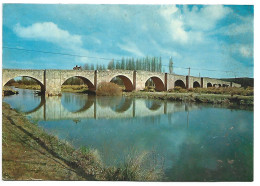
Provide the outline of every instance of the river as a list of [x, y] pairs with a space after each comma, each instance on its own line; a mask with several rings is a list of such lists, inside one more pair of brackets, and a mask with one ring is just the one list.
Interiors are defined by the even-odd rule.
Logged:
[[65, 93], [60, 97], [43, 97], [35, 95], [33, 90], [17, 89], [19, 94], [6, 97], [3, 100], [19, 111], [24, 113], [29, 119], [50, 134], [57, 136], [60, 140], [66, 140], [76, 148], [84, 147], [97, 149], [106, 165], [120, 165], [127, 156], [137, 154], [144, 151], [151, 152], [153, 161], [163, 165], [164, 175], [163, 181], [249, 181], [253, 180], [253, 111], [236, 108], [231, 109], [220, 106], [207, 104], [190, 104], [179, 102], [166, 101], [136, 98], [118, 97], [97, 97], [80, 94], [69, 93]]

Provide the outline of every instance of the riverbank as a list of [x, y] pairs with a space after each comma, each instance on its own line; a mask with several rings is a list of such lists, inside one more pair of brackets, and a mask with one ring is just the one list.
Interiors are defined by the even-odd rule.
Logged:
[[254, 103], [254, 99], [253, 96], [230, 95], [222, 94], [203, 94], [191, 92], [189, 93], [181, 93], [161, 92], [145, 92], [140, 91], [136, 92], [124, 92], [123, 94], [124, 96], [133, 97], [143, 98], [158, 99], [164, 100], [179, 101], [186, 102], [207, 103], [216, 104], [235, 105], [243, 105], [253, 107]]
[[88, 91], [88, 87], [85, 85], [62, 85], [61, 87], [61, 91], [63, 92], [78, 93], [87, 93]]
[[2, 92], [2, 96], [8, 96], [16, 94], [20, 93], [19, 92], [14, 90], [10, 87], [8, 87], [4, 86]]
[[149, 153], [144, 153], [126, 160], [120, 167], [107, 167], [102, 161], [98, 151], [94, 149], [90, 149], [86, 147], [82, 147], [78, 149], [74, 149], [68, 142], [60, 140], [56, 137], [48, 134], [42, 129], [25, 118], [22, 114], [11, 108], [7, 103], [3, 103], [2, 108], [2, 170], [3, 180], [114, 180], [153, 181], [161, 179], [161, 170], [151, 167], [151, 169], [144, 169], [142, 164]]
[[28, 85], [24, 84], [21, 84], [15, 83], [9, 86], [14, 86], [15, 88], [26, 89], [37, 90], [41, 90], [41, 86], [37, 84]]

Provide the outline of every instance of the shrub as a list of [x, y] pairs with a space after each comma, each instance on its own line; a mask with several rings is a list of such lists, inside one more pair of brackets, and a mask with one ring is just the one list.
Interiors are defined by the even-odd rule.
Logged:
[[125, 158], [125, 162], [118, 167], [110, 167], [106, 169], [105, 176], [105, 180], [124, 181], [159, 181], [162, 179], [163, 171], [163, 161], [158, 160], [158, 159], [157, 155], [152, 152], [140, 152], [142, 153], [134, 154], [130, 154], [126, 157]]
[[175, 86], [177, 87], [174, 87], [173, 92], [185, 93], [189, 91], [188, 90], [179, 86]]
[[115, 96], [122, 95], [122, 89], [117, 84], [109, 82], [101, 82], [98, 86], [96, 93], [99, 96]]

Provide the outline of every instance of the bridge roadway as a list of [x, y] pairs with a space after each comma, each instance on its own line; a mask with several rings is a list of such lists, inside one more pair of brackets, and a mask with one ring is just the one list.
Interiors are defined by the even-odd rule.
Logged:
[[38, 107], [31, 111], [26, 113], [25, 114], [34, 120], [44, 120], [48, 121], [55, 120], [74, 120], [90, 118], [96, 118], [94, 119], [103, 118], [126, 118], [137, 117], [154, 116], [163, 114], [167, 114], [177, 112], [181, 112], [200, 108], [199, 106], [173, 102], [164, 102], [156, 100], [148, 100], [131, 98], [121, 97], [116, 97], [111, 100], [98, 99], [98, 97], [93, 97], [85, 99], [85, 103], [82, 104], [80, 108], [72, 110], [71, 111], [69, 103], [65, 104], [60, 97], [54, 96], [56, 97], [46, 97], [46, 99], [40, 103]]
[[16, 77], [30, 77], [37, 81], [41, 86], [42, 91], [44, 91], [46, 95], [50, 96], [53, 95], [61, 95], [61, 87], [64, 82], [68, 79], [72, 77], [77, 77], [82, 79], [88, 86], [89, 90], [95, 91], [101, 82], [109, 82], [115, 77], [119, 77], [124, 83], [126, 91], [134, 91], [143, 90], [148, 79], [152, 79], [155, 85], [155, 89], [158, 91], [165, 91], [173, 88], [177, 86], [184, 88], [193, 88], [200, 87], [205, 88], [214, 86], [217, 87], [241, 87], [241, 85], [232, 82], [228, 82], [216, 79], [205, 77], [183, 76], [181, 75], [164, 73], [144, 71], [118, 70], [106, 70], [102, 71], [92, 70], [42, 70], [20, 69], [3, 69], [3, 77], [2, 86], [4, 86], [7, 82]]

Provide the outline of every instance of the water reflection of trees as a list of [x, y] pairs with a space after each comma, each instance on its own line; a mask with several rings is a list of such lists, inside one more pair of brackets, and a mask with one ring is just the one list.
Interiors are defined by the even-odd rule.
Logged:
[[[165, 173], [168, 178], [172, 181], [251, 181], [253, 178], [253, 149], [252, 140], [250, 136], [248, 136], [244, 139], [238, 138], [237, 135], [231, 135], [230, 137], [224, 136], [210, 140], [207, 139], [208, 133], [204, 135], [199, 136], [200, 143], [196, 143], [189, 139], [180, 146], [180, 154], [178, 160], [176, 157], [172, 157], [173, 164], [171, 168], [167, 169]], [[247, 136], [241, 134], [239, 136]]]
[[151, 110], [157, 110], [162, 106], [163, 102], [158, 100], [145, 100], [146, 107]]
[[133, 100], [134, 99], [130, 98], [122, 97], [122, 98], [119, 104], [111, 107], [112, 110], [116, 112], [122, 113], [126, 111], [131, 107]]
[[112, 96], [114, 97], [108, 96], [101, 96], [103, 97], [99, 96], [101, 97], [97, 97], [97, 102], [99, 106], [103, 108], [117, 106], [115, 105], [119, 105], [122, 99], [122, 97], [120, 96]]

